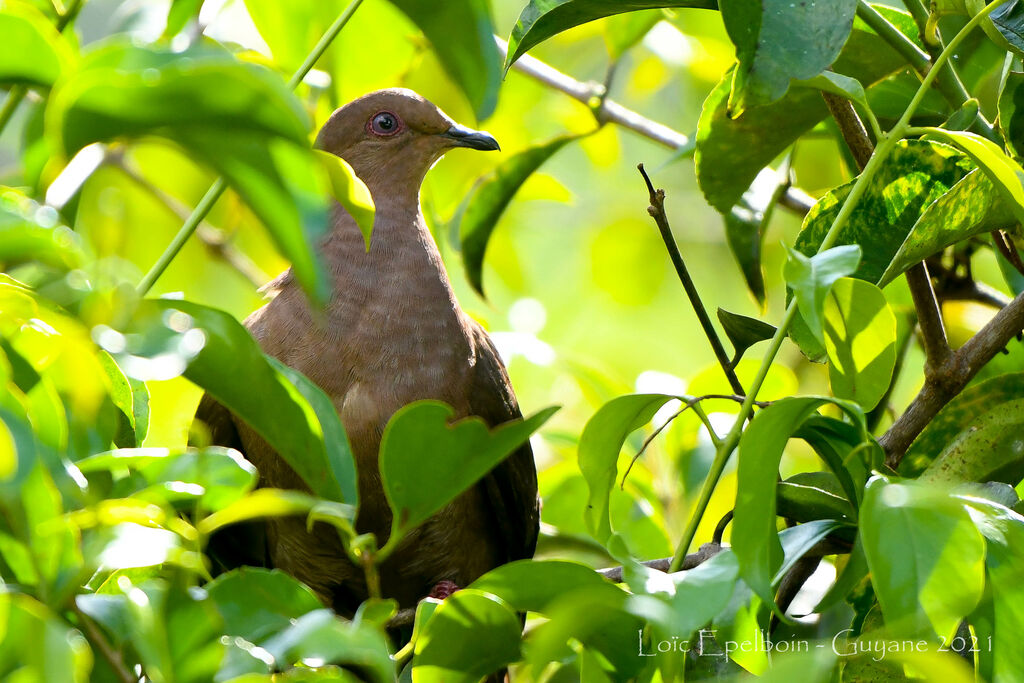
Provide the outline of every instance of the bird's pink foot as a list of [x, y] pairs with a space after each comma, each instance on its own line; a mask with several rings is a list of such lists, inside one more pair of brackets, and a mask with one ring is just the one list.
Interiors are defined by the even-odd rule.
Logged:
[[460, 589], [460, 587], [450, 580], [442, 580], [435, 585], [427, 597], [443, 600], [452, 594]]

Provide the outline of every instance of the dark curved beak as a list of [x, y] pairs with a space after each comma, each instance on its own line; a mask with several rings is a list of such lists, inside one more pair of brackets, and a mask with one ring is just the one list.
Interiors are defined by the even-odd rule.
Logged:
[[443, 138], [450, 140], [450, 145], [454, 147], [464, 147], [484, 151], [495, 151], [500, 150], [498, 142], [488, 133], [471, 129], [457, 124], [451, 126], [448, 130], [440, 134]]

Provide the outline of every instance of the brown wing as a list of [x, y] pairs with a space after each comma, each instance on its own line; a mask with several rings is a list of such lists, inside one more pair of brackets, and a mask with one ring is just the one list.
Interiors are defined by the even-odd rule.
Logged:
[[[265, 523], [256, 521], [232, 525], [214, 533], [209, 540], [206, 551], [213, 564], [214, 575], [242, 566], [269, 567]], [[245, 451], [232, 415], [227, 409], [208, 394], [204, 394], [197, 409], [195, 419], [203, 421], [209, 433], [210, 444], [232, 448], [245, 455]]]
[[[497, 529], [501, 533], [507, 561], [529, 558], [534, 555], [539, 529], [539, 505], [536, 468], [531, 447], [527, 442], [486, 476], [481, 483], [485, 488]], [[518, 418], [522, 416], [505, 369], [493, 344], [482, 328], [473, 323], [477, 355], [470, 400], [470, 412], [481, 417], [492, 426]]]

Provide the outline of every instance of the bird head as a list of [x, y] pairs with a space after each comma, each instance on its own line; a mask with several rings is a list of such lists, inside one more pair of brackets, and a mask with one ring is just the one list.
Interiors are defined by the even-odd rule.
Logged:
[[375, 196], [381, 193], [396, 194], [407, 188], [414, 190], [416, 195], [425, 173], [448, 150], [459, 147], [481, 150], [499, 150], [498, 143], [491, 135], [464, 127], [454, 122], [435, 105], [413, 91], [405, 89], [386, 89], [365, 95], [336, 110], [320, 130], [314, 146], [342, 158], [349, 163]]

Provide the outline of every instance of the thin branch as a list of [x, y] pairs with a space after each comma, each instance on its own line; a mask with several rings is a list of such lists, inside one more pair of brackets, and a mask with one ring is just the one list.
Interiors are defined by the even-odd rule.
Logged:
[[712, 543], [720, 546], [726, 529], [733, 519], [734, 517], [734, 510], [729, 510], [719, 521], [713, 533], [712, 539]]
[[[925, 263], [921, 262], [909, 268], [905, 274], [912, 296], [922, 334], [922, 341], [928, 358], [926, 372], [941, 366], [949, 357], [950, 351], [941, 315], [941, 311]], [[874, 146], [868, 136], [863, 124], [849, 100], [829, 93], [822, 94], [859, 168], [863, 171], [874, 150]]]
[[980, 369], [1024, 329], [1024, 294], [1020, 294], [997, 313], [987, 324], [931, 374], [926, 377], [924, 387], [907, 409], [879, 440], [887, 455], [885, 464], [896, 470], [910, 444], [943, 407], [964, 388]]
[[138, 683], [138, 678], [129, 671], [120, 653], [114, 649], [104, 634], [95, 624], [90, 617], [80, 610], [78, 606], [72, 603], [71, 610], [76, 616], [87, 639], [108, 664], [121, 683]]
[[951, 301], [971, 301], [999, 309], [1005, 308], [1011, 300], [999, 291], [968, 278], [961, 278], [950, 284], [943, 284], [937, 288], [936, 294], [940, 302]]
[[999, 230], [995, 230], [991, 234], [994, 243], [1001, 254], [1018, 272], [1024, 275], [1024, 262], [1022, 262], [1021, 257], [1014, 244], [1006, 238], [1005, 234]]
[[655, 188], [641, 163], [638, 168], [645, 181], [649, 194], [650, 205], [647, 210], [656, 223], [669, 254], [674, 267], [716, 357], [731, 387], [736, 394], [744, 395], [745, 391], [730, 363], [730, 359], [718, 335], [706, 310], [695, 285], [689, 274], [674, 238], [664, 208], [665, 192]]
[[[586, 83], [579, 81], [536, 58], [527, 54], [521, 56], [511, 67], [517, 71], [592, 108], [595, 116], [600, 123], [612, 123], [635, 132], [662, 145], [679, 151], [692, 153], [695, 146], [694, 138], [644, 116], [607, 97], [606, 87], [596, 82]], [[815, 203], [814, 199], [798, 188], [789, 188], [780, 203], [784, 207], [800, 215], [805, 215]], [[497, 36], [493, 37], [503, 58], [507, 56], [508, 48], [507, 42]]]

